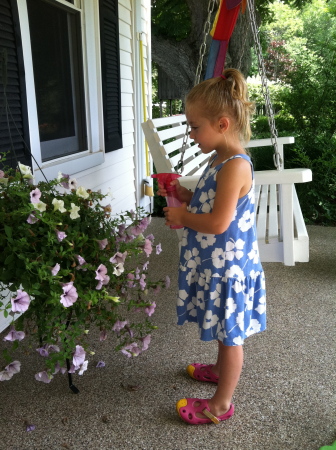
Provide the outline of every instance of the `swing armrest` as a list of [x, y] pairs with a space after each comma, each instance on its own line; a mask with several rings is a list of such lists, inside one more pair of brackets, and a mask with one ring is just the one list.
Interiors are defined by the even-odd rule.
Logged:
[[193, 175], [191, 176], [183, 176], [180, 178], [179, 179], [181, 186], [185, 187], [190, 190], [193, 191], [194, 191], [198, 182], [200, 178], [200, 176], [198, 175]]
[[[310, 169], [302, 168], [297, 168], [293, 169], [286, 169], [278, 171], [277, 170], [257, 171], [255, 173], [255, 181], [256, 185], [284, 184], [306, 183], [312, 181], [312, 172]], [[190, 190], [194, 191], [200, 176], [195, 175], [193, 176], [182, 176], [179, 180], [180, 184]]]
[[310, 169], [300, 168], [295, 168], [293, 169], [285, 169], [277, 171], [278, 170], [256, 171], [255, 174], [255, 184], [258, 185], [283, 184], [287, 184], [304, 183], [312, 181], [312, 172]]

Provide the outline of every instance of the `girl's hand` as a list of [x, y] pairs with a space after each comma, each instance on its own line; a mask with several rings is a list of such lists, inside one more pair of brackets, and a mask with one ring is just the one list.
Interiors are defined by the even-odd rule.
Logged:
[[184, 226], [183, 219], [184, 215], [188, 212], [186, 203], [184, 203], [179, 207], [167, 207], [163, 208], [166, 220], [165, 225], [169, 226], [173, 225], [178, 226]]
[[167, 195], [167, 191], [164, 189], [164, 185], [158, 181], [158, 188], [159, 188], [157, 192], [157, 195], [166, 197]]

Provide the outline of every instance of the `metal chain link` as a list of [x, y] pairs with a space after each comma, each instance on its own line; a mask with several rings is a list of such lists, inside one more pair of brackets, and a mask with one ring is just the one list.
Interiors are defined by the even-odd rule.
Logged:
[[247, 0], [248, 7], [250, 18], [251, 27], [254, 40], [254, 45], [257, 56], [258, 62], [259, 71], [261, 78], [262, 88], [262, 92], [264, 97], [265, 103], [269, 126], [271, 134], [271, 141], [274, 148], [274, 152], [273, 159], [275, 167], [279, 170], [281, 169], [283, 161], [282, 162], [281, 156], [278, 150], [278, 144], [277, 140], [278, 134], [275, 124], [274, 117], [274, 113], [270, 97], [267, 81], [267, 79], [262, 51], [260, 43], [258, 28], [256, 22], [254, 0]]
[[[215, 7], [216, 0], [210, 0], [208, 6], [208, 12], [206, 21], [203, 28], [203, 41], [199, 50], [199, 59], [196, 71], [194, 82], [194, 86], [199, 84], [202, 70], [203, 66], [203, 60], [205, 55], [206, 49], [206, 43], [207, 37], [210, 32], [211, 28], [211, 17]], [[181, 156], [177, 168], [177, 173], [182, 174], [184, 167], [184, 156], [187, 146], [188, 139], [189, 135], [189, 125], [187, 122], [185, 133], [183, 139], [181, 150]]]

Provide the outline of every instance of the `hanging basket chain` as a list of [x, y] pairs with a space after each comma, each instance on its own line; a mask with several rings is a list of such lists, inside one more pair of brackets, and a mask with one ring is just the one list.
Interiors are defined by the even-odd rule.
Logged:
[[[200, 47], [199, 52], [199, 59], [196, 71], [194, 82], [194, 86], [199, 84], [202, 70], [203, 66], [203, 60], [205, 55], [206, 49], [206, 41], [207, 37], [210, 32], [211, 28], [211, 17], [215, 7], [216, 0], [210, 0], [208, 6], [208, 12], [206, 21], [203, 28], [203, 41]], [[184, 135], [181, 150], [181, 156], [177, 168], [177, 173], [182, 174], [184, 167], [184, 156], [187, 146], [188, 139], [189, 135], [189, 123], [186, 126], [186, 131]]]
[[254, 45], [257, 56], [258, 62], [259, 71], [261, 78], [262, 88], [262, 92], [264, 97], [265, 103], [269, 126], [271, 134], [271, 141], [274, 148], [274, 153], [273, 158], [274, 164], [277, 170], [281, 169], [283, 161], [282, 162], [281, 156], [278, 150], [278, 144], [277, 140], [278, 134], [275, 124], [274, 117], [274, 113], [270, 97], [267, 81], [267, 79], [262, 51], [260, 43], [258, 28], [256, 22], [255, 9], [254, 4], [254, 0], [247, 0], [248, 8], [249, 11], [251, 28], [254, 40]]

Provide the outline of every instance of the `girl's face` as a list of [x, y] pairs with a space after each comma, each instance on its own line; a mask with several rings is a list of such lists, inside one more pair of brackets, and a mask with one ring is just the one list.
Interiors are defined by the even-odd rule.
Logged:
[[195, 144], [198, 144], [198, 146], [204, 154], [208, 154], [214, 150], [218, 150], [218, 146], [222, 143], [222, 135], [219, 121], [211, 122], [206, 118], [202, 114], [201, 107], [196, 107], [186, 108], [186, 114], [187, 120], [190, 126], [190, 138], [194, 140]]

